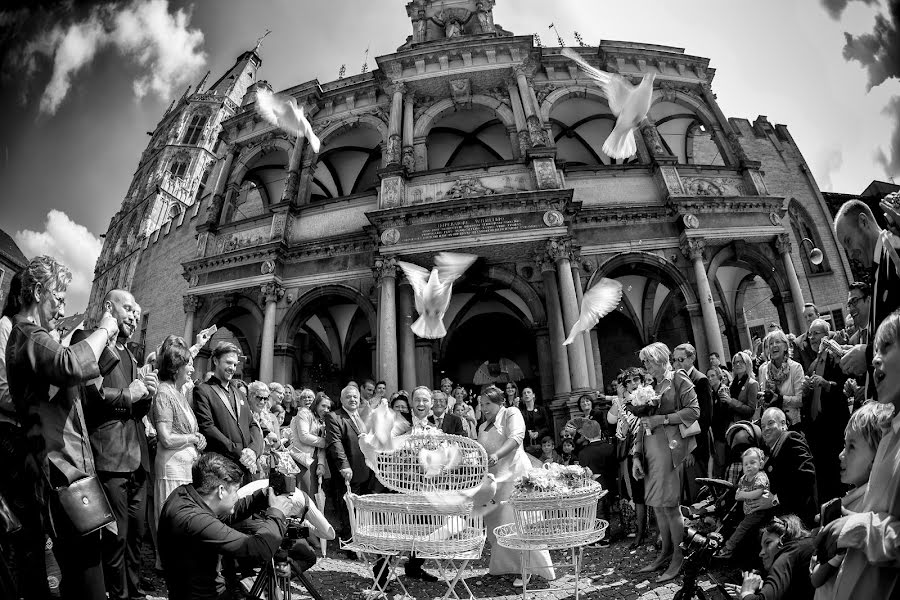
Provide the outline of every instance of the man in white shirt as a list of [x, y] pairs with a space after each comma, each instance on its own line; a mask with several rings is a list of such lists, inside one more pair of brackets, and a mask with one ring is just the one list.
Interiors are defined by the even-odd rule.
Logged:
[[413, 390], [410, 402], [410, 407], [412, 418], [412, 429], [411, 433], [416, 434], [422, 433], [427, 430], [434, 428], [434, 424], [429, 421], [433, 405], [433, 397], [431, 389], [426, 386], [418, 386]]

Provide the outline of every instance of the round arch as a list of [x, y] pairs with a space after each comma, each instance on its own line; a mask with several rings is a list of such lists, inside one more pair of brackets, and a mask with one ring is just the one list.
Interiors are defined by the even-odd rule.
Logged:
[[589, 290], [599, 278], [605, 277], [622, 267], [630, 266], [635, 273], [642, 274], [650, 274], [656, 276], [662, 274], [679, 289], [684, 296], [686, 303], [690, 305], [699, 303], [696, 293], [685, 276], [674, 263], [649, 252], [628, 252], [611, 257], [597, 267], [590, 276], [585, 291]]
[[388, 125], [376, 116], [372, 114], [361, 114], [337, 121], [325, 127], [317, 134], [323, 147], [326, 146], [331, 139], [347, 131], [357, 127], [368, 126], [378, 131], [384, 145], [389, 136]]
[[548, 94], [541, 105], [540, 110], [542, 118], [542, 122], [547, 123], [549, 121], [554, 105], [572, 98], [595, 99], [599, 100], [608, 105], [608, 101], [605, 95], [599, 88], [593, 88], [585, 86], [577, 85], [558, 89]]
[[[243, 179], [254, 159], [270, 152], [274, 149], [284, 150], [289, 156], [293, 149], [294, 144], [288, 140], [282, 137], [277, 137], [272, 140], [268, 140], [243, 149], [235, 162], [228, 180], [228, 184], [239, 185]], [[272, 141], [271, 145], [267, 142]]]
[[651, 111], [654, 106], [663, 102], [671, 102], [677, 104], [686, 108], [696, 115], [703, 125], [711, 129], [718, 129], [719, 127], [714, 115], [699, 98], [683, 92], [661, 89], [656, 89], [653, 93], [651, 104]]
[[264, 317], [262, 311], [256, 302], [247, 296], [241, 293], [234, 295], [231, 299], [221, 298], [216, 300], [204, 311], [204, 315], [200, 322], [200, 326], [195, 328], [198, 331], [205, 329], [216, 323], [232, 318], [242, 312], [250, 314], [258, 323], [261, 330]]
[[[423, 112], [416, 121], [413, 134], [414, 138], [423, 138], [427, 136], [433, 125], [444, 113], [456, 110], [456, 105], [450, 97], [435, 103]], [[495, 98], [477, 94], [471, 96], [471, 103], [484, 106], [492, 110], [507, 128], [515, 127], [515, 122], [512, 110], [503, 103]]]
[[298, 328], [307, 320], [316, 313], [319, 304], [330, 297], [338, 297], [346, 299], [358, 306], [367, 319], [371, 331], [377, 331], [377, 312], [371, 301], [358, 290], [344, 285], [329, 285], [316, 288], [302, 295], [291, 307], [285, 315], [276, 331], [276, 343], [290, 343]]
[[[716, 281], [716, 273], [719, 267], [726, 264], [742, 267], [751, 272], [760, 276], [772, 290], [775, 296], [789, 289], [780, 264], [774, 263], [756, 246], [748, 244], [740, 244], [740, 249], [735, 242], [722, 247], [711, 257], [707, 271], [707, 277], [709, 281]], [[730, 314], [737, 314], [731, 306]]]
[[544, 305], [540, 297], [531, 285], [516, 273], [498, 266], [489, 266], [484, 274], [485, 278], [492, 281], [506, 285], [522, 299], [530, 310], [532, 318], [532, 324], [539, 325], [546, 323], [546, 315]]

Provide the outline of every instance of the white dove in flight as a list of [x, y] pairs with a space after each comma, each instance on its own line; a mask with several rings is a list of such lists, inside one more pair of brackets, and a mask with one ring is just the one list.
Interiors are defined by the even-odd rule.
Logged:
[[579, 317], [573, 326], [563, 345], [571, 344], [579, 333], [588, 331], [596, 325], [600, 319], [616, 309], [622, 297], [622, 284], [618, 281], [602, 277], [599, 282], [583, 295]]
[[278, 128], [298, 136], [298, 140], [304, 138], [308, 140], [313, 151], [318, 153], [321, 145], [319, 140], [305, 116], [302, 108], [298, 107], [295, 99], [285, 95], [277, 95], [265, 89], [259, 89], [257, 93], [257, 104], [259, 113], [265, 121]]
[[435, 256], [435, 265], [430, 273], [424, 268], [407, 262], [397, 261], [398, 265], [402, 268], [413, 289], [416, 309], [420, 316], [411, 326], [412, 331], [421, 338], [436, 339], [444, 337], [447, 332], [442, 320], [450, 304], [453, 283], [477, 260], [477, 256], [457, 253], [441, 252]]
[[646, 117], [651, 105], [655, 73], [646, 74], [638, 85], [634, 86], [620, 75], [604, 72], [588, 65], [585, 60], [570, 48], [563, 48], [560, 53], [574, 61], [587, 74], [598, 83], [606, 96], [610, 108], [617, 119], [613, 130], [605, 141], [602, 150], [611, 158], [624, 159], [634, 155], [637, 149], [633, 131]]

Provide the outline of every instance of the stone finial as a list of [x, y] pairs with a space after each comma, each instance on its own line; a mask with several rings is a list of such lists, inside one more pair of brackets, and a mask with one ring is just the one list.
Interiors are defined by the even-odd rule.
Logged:
[[262, 285], [260, 289], [263, 300], [265, 304], [272, 302], [277, 302], [285, 295], [285, 289], [279, 284], [273, 282], [269, 282]]
[[777, 250], [779, 254], [790, 254], [792, 250], [792, 245], [789, 233], [781, 233], [776, 237], [775, 241], [775, 245]]
[[685, 257], [692, 261], [700, 260], [704, 260], [704, 254], [706, 245], [706, 241], [701, 238], [688, 238], [681, 242], [680, 248]]

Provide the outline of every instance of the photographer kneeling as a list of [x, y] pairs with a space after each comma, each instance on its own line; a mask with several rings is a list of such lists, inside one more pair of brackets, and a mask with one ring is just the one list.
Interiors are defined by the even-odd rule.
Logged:
[[[219, 569], [220, 557], [246, 558], [262, 562], [271, 559], [280, 546], [286, 527], [285, 518], [293, 512], [294, 504], [289, 498], [274, 495], [271, 489], [260, 490], [238, 501], [237, 492], [244, 475], [240, 465], [217, 453], [203, 454], [193, 468], [193, 483], [180, 486], [170, 496], [163, 507], [158, 524], [158, 544], [170, 600], [204, 599], [232, 600]], [[265, 511], [265, 517], [259, 521], [252, 536], [231, 528], [232, 524], [249, 518], [258, 511]]]

